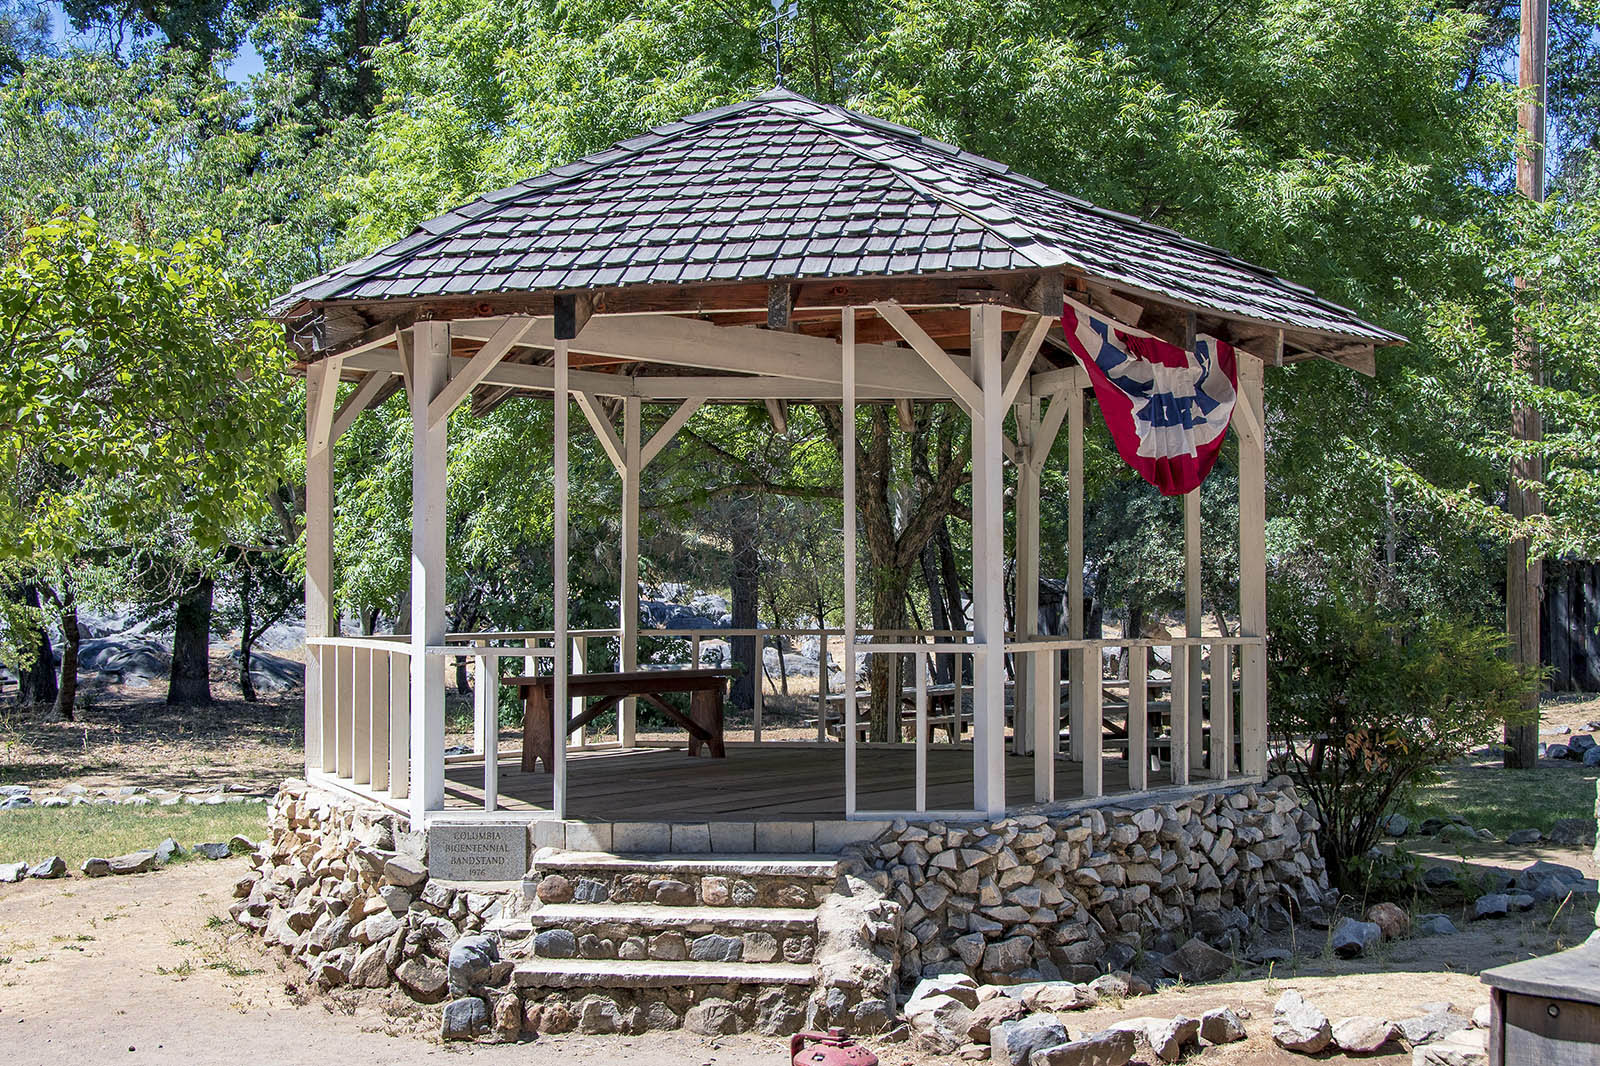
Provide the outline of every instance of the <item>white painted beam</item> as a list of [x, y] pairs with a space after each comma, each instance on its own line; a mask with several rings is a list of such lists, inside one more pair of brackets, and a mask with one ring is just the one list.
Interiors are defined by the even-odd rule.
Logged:
[[620, 473], [625, 473], [625, 461], [622, 444], [619, 440], [613, 426], [593, 394], [580, 390], [574, 390], [574, 397], [615, 469]]
[[1002, 372], [1004, 383], [1003, 402], [1006, 407], [1012, 406], [1022, 387], [1029, 379], [1031, 370], [1040, 347], [1057, 319], [1049, 316], [1037, 315], [1031, 317], [1016, 334], [1007, 351]]
[[641, 469], [649, 465], [705, 401], [700, 397], [691, 397], [682, 403], [642, 448], [641, 456], [642, 464]]
[[973, 418], [981, 417], [983, 406], [982, 396], [971, 375], [971, 363], [964, 367], [927, 334], [900, 305], [892, 301], [882, 301], [872, 305], [879, 315], [889, 323], [922, 359], [946, 384]]
[[415, 326], [414, 365], [409, 399], [412, 416], [412, 447], [413, 469], [411, 589], [411, 775], [409, 804], [413, 825], [422, 825], [427, 813], [444, 807], [445, 666], [441, 656], [427, 654], [427, 648], [445, 643], [446, 495], [447, 422], [430, 420], [430, 404], [446, 388], [451, 334], [448, 324], [428, 322]]
[[458, 404], [471, 392], [520, 340], [528, 330], [532, 320], [520, 317], [510, 317], [503, 320], [479, 351], [449, 381], [445, 388], [430, 402], [429, 413], [430, 424], [436, 424], [446, 419]]
[[375, 402], [377, 397], [388, 384], [392, 375], [381, 370], [369, 373], [345, 399], [334, 414], [329, 434], [330, 444], [338, 441], [359, 415], [369, 409]]

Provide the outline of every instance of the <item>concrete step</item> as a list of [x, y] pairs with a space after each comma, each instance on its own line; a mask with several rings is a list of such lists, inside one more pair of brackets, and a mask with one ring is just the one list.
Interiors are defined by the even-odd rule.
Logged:
[[672, 930], [693, 933], [733, 930], [766, 932], [776, 935], [816, 932], [816, 912], [808, 908], [673, 906], [605, 903], [589, 904], [544, 904], [523, 918], [534, 928], [565, 928], [575, 932], [595, 932], [605, 936], [608, 929], [648, 932]]
[[758, 854], [694, 855], [652, 853], [628, 854], [539, 850], [523, 886], [526, 897], [547, 904], [652, 904], [675, 907], [812, 908], [831, 891], [843, 864], [837, 857], [811, 854], [774, 855]]
[[747, 985], [810, 985], [814, 980], [814, 969], [810, 964], [671, 961], [650, 960], [624, 961], [609, 959], [541, 959], [518, 964], [513, 971], [513, 983], [522, 988], [653, 988], [736, 983]]

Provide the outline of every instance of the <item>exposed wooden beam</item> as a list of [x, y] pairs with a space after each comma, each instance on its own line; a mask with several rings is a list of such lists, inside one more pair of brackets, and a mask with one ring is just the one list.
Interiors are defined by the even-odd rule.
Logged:
[[784, 281], [774, 281], [768, 285], [767, 308], [767, 327], [772, 330], [790, 330], [793, 325], [794, 303], [797, 287], [791, 283]]
[[625, 472], [626, 467], [622, 443], [619, 439], [609, 418], [594, 395], [585, 391], [575, 390], [572, 394], [614, 467], [620, 473]]
[[971, 378], [969, 369], [961, 366], [922, 330], [905, 310], [897, 303], [886, 301], [872, 305], [879, 315], [891, 323], [909, 345], [946, 383], [971, 416], [981, 418], [982, 394]]
[[454, 409], [494, 368], [530, 328], [531, 319], [513, 317], [504, 320], [469, 362], [451, 379], [429, 405], [428, 416], [432, 426], [448, 418]]
[[787, 401], [773, 398], [765, 398], [764, 403], [775, 432], [781, 435], [786, 433], [788, 429], [788, 414]]
[[332, 431], [342, 358], [337, 357], [313, 364], [308, 369], [308, 403], [312, 405], [309, 422], [310, 438], [308, 445], [308, 455], [315, 457], [328, 448], [332, 441]]
[[1028, 378], [1036, 356], [1044, 339], [1059, 316], [1041, 315], [1032, 316], [1017, 333], [1006, 353], [1002, 371], [1003, 387], [1003, 407], [1010, 407]]
[[553, 303], [554, 339], [574, 340], [582, 330], [594, 312], [594, 297], [587, 293], [566, 293], [555, 296]]

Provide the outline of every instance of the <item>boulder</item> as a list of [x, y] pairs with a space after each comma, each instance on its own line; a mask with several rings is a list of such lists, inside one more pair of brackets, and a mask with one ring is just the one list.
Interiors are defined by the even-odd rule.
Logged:
[[444, 965], [433, 959], [424, 956], [403, 960], [395, 970], [396, 979], [416, 998], [424, 1002], [436, 1002], [442, 997], [448, 987], [448, 977]]
[[1343, 1019], [1332, 1027], [1332, 1041], [1339, 1050], [1349, 1054], [1373, 1054], [1394, 1039], [1399, 1034], [1396, 1026], [1387, 1020], [1363, 1015]]
[[1397, 1021], [1396, 1025], [1403, 1037], [1413, 1045], [1421, 1045], [1442, 1039], [1469, 1027], [1471, 1022], [1469, 1017], [1453, 1010], [1450, 1003], [1422, 1004], [1421, 1013], [1417, 1016]]
[[406, 888], [410, 888], [419, 884], [427, 879], [428, 873], [426, 865], [416, 858], [405, 855], [395, 855], [386, 861], [383, 874], [384, 880], [390, 884]]
[[1556, 819], [1547, 837], [1549, 843], [1560, 846], [1593, 845], [1595, 838], [1595, 823], [1592, 819], [1578, 818], [1560, 818]]
[[1411, 821], [1402, 814], [1395, 813], [1390, 815], [1384, 822], [1384, 831], [1389, 836], [1397, 838], [1403, 837], [1411, 830]]
[[1543, 835], [1541, 831], [1535, 828], [1528, 828], [1511, 831], [1506, 837], [1506, 844], [1517, 846], [1536, 844], [1542, 840]]
[[43, 879], [57, 879], [65, 876], [67, 872], [66, 862], [58, 856], [52, 856], [29, 867], [27, 873], [30, 878]]
[[1379, 926], [1384, 939], [1388, 940], [1409, 936], [1411, 928], [1411, 919], [1405, 910], [1392, 902], [1382, 902], [1369, 907], [1366, 914], [1366, 920]]
[[193, 849], [194, 853], [202, 858], [209, 860], [219, 860], [229, 858], [233, 851], [228, 844], [223, 842], [210, 842], [195, 845]]
[[1377, 947], [1382, 939], [1382, 928], [1375, 922], [1365, 922], [1346, 917], [1340, 920], [1332, 934], [1332, 947], [1335, 953], [1342, 958], [1354, 958], [1361, 957]]
[[537, 956], [545, 958], [572, 958], [577, 956], [578, 952], [577, 938], [570, 930], [561, 928], [542, 929], [534, 938], [534, 952]]
[[1064, 1026], [1052, 1019], [1041, 1017], [1031, 1017], [1005, 1022], [993, 1028], [990, 1035], [991, 1061], [999, 1066], [1028, 1066], [1032, 1052], [1068, 1043], [1068, 1033]]
[[1592, 747], [1584, 751], [1582, 760], [1585, 767], [1591, 767], [1600, 766], [1600, 747]]
[[1473, 916], [1475, 920], [1506, 917], [1511, 905], [1510, 897], [1505, 893], [1490, 893], [1479, 897], [1474, 904], [1474, 912]]
[[1229, 956], [1197, 937], [1192, 937], [1176, 950], [1162, 958], [1161, 967], [1168, 975], [1179, 978], [1189, 983], [1195, 983], [1214, 980], [1226, 974], [1232, 967], [1233, 961]]
[[942, 994], [932, 994], [920, 998], [914, 1004], [909, 1004], [903, 1013], [909, 1022], [920, 1032], [933, 1034], [951, 1046], [958, 1046], [968, 1040], [968, 1033], [972, 1026], [972, 1011], [963, 1003], [950, 996]]
[[498, 945], [493, 938], [481, 935], [460, 936], [451, 947], [448, 958], [448, 985], [452, 995], [465, 996], [474, 989], [489, 984], [499, 957]]
[[0, 864], [0, 883], [18, 883], [27, 877], [29, 866], [27, 862], [10, 863]]
[[153, 869], [157, 862], [157, 856], [155, 851], [145, 850], [130, 853], [107, 860], [109, 870], [112, 874], [123, 875], [147, 872]]
[[1481, 1030], [1474, 1032], [1460, 1032], [1435, 1043], [1416, 1048], [1413, 1054], [1413, 1066], [1484, 1066], [1488, 1061], [1485, 1033]]
[[1135, 1035], [1127, 1030], [1109, 1029], [1073, 1041], [1034, 1051], [1030, 1057], [1030, 1066], [1125, 1066], [1132, 1058], [1136, 1049]]
[[156, 863], [164, 865], [186, 854], [185, 850], [175, 839], [168, 837], [161, 841], [154, 850]]
[[998, 996], [980, 1003], [971, 1010], [966, 1036], [969, 1040], [987, 1044], [995, 1027], [1003, 1023], [1026, 1017], [1028, 1010], [1021, 1001], [1005, 996]]
[[718, 998], [709, 998], [687, 1009], [684, 1016], [683, 1027], [691, 1032], [706, 1036], [727, 1035], [739, 1030], [739, 1022], [735, 1005], [727, 1000]]
[[1120, 1020], [1111, 1025], [1109, 1029], [1129, 1032], [1134, 1037], [1137, 1054], [1145, 1054], [1162, 1063], [1174, 1063], [1181, 1057], [1186, 1046], [1196, 1043], [1199, 1037], [1200, 1023], [1198, 1019], [1180, 1016], [1173, 1018], [1151, 1017], [1138, 1017]]
[[1567, 882], [1581, 882], [1585, 880], [1584, 873], [1572, 866], [1540, 860], [1530, 864], [1517, 873], [1515, 883], [1520, 888], [1524, 890], [1530, 889], [1543, 880], [1553, 878]]
[[1287, 1050], [1313, 1055], [1322, 1051], [1332, 1042], [1332, 1027], [1327, 1017], [1319, 1010], [1304, 1000], [1298, 992], [1291, 990], [1285, 992], [1275, 1004], [1272, 1031], [1273, 1041]]
[[1199, 1035], [1202, 1040], [1210, 1044], [1222, 1044], [1236, 1042], [1246, 1039], [1247, 1035], [1243, 1022], [1231, 1008], [1219, 1007], [1207, 1011], [1201, 1015]]
[[1592, 736], [1585, 734], [1577, 734], [1570, 737], [1567, 743], [1574, 753], [1580, 756], [1597, 747], [1597, 743]]
[[1099, 995], [1083, 985], [1066, 982], [1047, 982], [1029, 986], [1022, 996], [1022, 1001], [1029, 1010], [1048, 1013], [1058, 1013], [1090, 1008], [1097, 1004]]
[[951, 997], [969, 1008], [975, 1008], [979, 1005], [978, 985], [970, 975], [962, 973], [941, 975], [927, 978], [920, 981], [907, 1001], [903, 1010], [908, 1016], [919, 999], [937, 995], [943, 995]]
[[1440, 935], [1453, 935], [1458, 931], [1449, 917], [1443, 914], [1435, 913], [1420, 915], [1415, 926], [1417, 933], [1423, 935], [1433, 936]]
[[88, 878], [108, 876], [112, 873], [108, 859], [92, 857], [85, 860], [79, 869]]
[[470, 996], [452, 1000], [443, 1007], [441, 1021], [441, 1040], [470, 1040], [486, 1033], [490, 1027], [490, 1019], [487, 1007], [483, 1000], [477, 997]]

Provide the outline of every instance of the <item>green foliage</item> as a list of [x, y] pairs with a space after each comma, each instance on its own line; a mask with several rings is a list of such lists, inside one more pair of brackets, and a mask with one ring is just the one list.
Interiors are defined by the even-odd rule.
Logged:
[[1323, 824], [1319, 839], [1332, 876], [1349, 886], [1356, 864], [1376, 842], [1385, 813], [1421, 780], [1474, 747], [1496, 740], [1507, 721], [1519, 721], [1519, 694], [1529, 680], [1503, 656], [1505, 637], [1500, 631], [1446, 617], [1423, 617], [1353, 602], [1294, 583], [1279, 583], [1272, 591], [1268, 650], [1271, 732], [1283, 769], [1315, 804]]
[[163, 527], [177, 517], [203, 546], [222, 542], [228, 526], [261, 504], [251, 489], [274, 483], [284, 443], [283, 353], [277, 329], [254, 316], [260, 294], [220, 269], [221, 243], [212, 237], [157, 250], [112, 239], [91, 217], [62, 214], [26, 231], [22, 243], [0, 267], [0, 412], [0, 554], [23, 560], [69, 559], [108, 535], [125, 537]]

